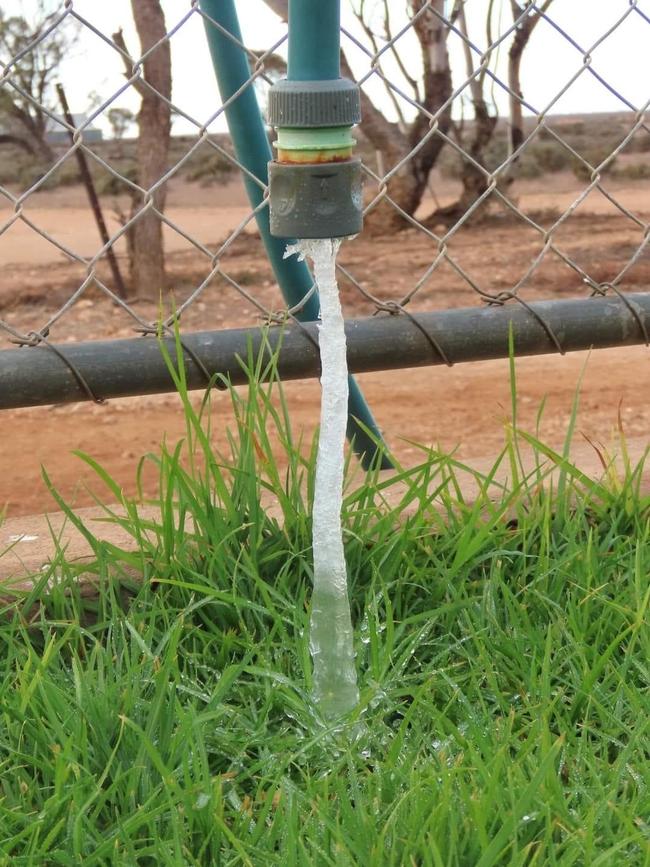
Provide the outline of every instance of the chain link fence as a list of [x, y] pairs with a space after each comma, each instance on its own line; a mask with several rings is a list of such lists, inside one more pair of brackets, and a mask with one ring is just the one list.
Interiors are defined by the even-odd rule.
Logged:
[[[609, 4], [597, 36], [579, 19], [567, 28], [567, 1], [488, 3], [413, 0], [407, 4], [355, 2], [342, 30], [342, 71], [362, 85], [363, 122], [357, 134], [363, 159], [366, 232], [342, 246], [337, 270], [347, 317], [358, 321], [349, 333], [354, 370], [461, 361], [508, 354], [508, 325], [512, 321], [519, 351], [558, 352], [594, 345], [648, 343], [650, 307], [647, 294], [649, 222], [650, 136], [646, 114], [650, 101], [631, 101], [618, 81], [630, 80], [638, 57], [622, 55], [615, 70], [600, 58], [613, 45], [624, 46], [632, 31], [650, 38], [650, 1], [618, 0]], [[246, 350], [246, 328], [295, 322], [303, 305], [286, 305], [256, 229], [256, 218], [269, 207], [266, 178], [254, 176], [234, 151], [222, 117], [247, 88], [254, 88], [263, 104], [266, 87], [282, 72], [286, 35], [253, 50], [192, 2], [182, 14], [169, 7], [163, 37], [152, 36], [144, 51], [103, 30], [91, 4], [66, 0], [8, 53], [5, 37], [0, 63], [0, 221], [0, 378], [2, 407], [164, 390], [162, 374], [143, 385], [140, 363], [155, 365], [154, 354], [124, 356], [127, 337], [156, 335], [178, 322], [198, 386], [216, 372], [233, 372], [235, 352]], [[170, 96], [152, 84], [147, 63], [166, 49], [191, 33], [196, 53], [205, 52], [204, 26], [215, 28], [247, 55], [250, 78], [221, 105], [212, 81], [202, 83], [205, 105], [201, 114], [184, 105], [180, 87]], [[100, 93], [96, 107], [77, 120], [62, 115], [49, 88], [34, 83], [52, 45], [65, 36], [90, 64], [95, 53], [109, 52], [119, 66], [120, 83]], [[160, 175], [147, 184], [137, 140], [108, 134], [108, 117], [134, 95], [170, 115], [184, 134], [172, 136]], [[138, 284], [136, 227], [146, 221], [161, 225], [165, 252], [165, 285]], [[287, 376], [317, 375], [316, 328], [305, 326], [283, 346]], [[562, 113], [572, 91], [588, 80], [602, 97], [602, 113]], [[81, 156], [85, 159], [107, 226], [103, 241], [94, 226], [93, 212], [77, 186]], [[11, 106], [18, 106], [46, 145], [40, 149], [2, 124], [21, 120]], [[527, 63], [536, 46], [561, 59], [552, 75]], [[108, 384], [120, 358], [131, 370], [131, 384], [121, 392]], [[241, 178], [260, 189], [260, 204], [248, 205]], [[120, 287], [108, 257], [113, 251], [125, 285]], [[283, 18], [287, 4], [259, 1]], [[214, 332], [214, 341], [191, 338], [193, 331]], [[45, 390], [42, 380], [58, 370], [58, 380]], [[384, 346], [381, 358], [370, 348], [377, 339]], [[554, 90], [546, 94], [547, 73]]]

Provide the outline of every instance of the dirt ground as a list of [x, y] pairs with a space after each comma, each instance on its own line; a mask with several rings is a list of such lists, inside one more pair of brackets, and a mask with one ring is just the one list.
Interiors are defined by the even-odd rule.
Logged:
[[[95, 457], [127, 491], [134, 492], [137, 459], [157, 447], [164, 435], [172, 442], [184, 435], [178, 400], [172, 394], [111, 401], [102, 406], [85, 404], [4, 411], [1, 416], [0, 503], [12, 517], [51, 510], [54, 505], [40, 478], [43, 464], [61, 493], [79, 507], [91, 503], [92, 475], [71, 452], [77, 448]], [[466, 278], [490, 294], [509, 289], [523, 276], [546, 242], [543, 233], [502, 216], [462, 230], [446, 241], [449, 260], [427, 274], [439, 248], [435, 241], [412, 229], [390, 239], [362, 236], [342, 249], [341, 262], [367, 291], [380, 300], [400, 299], [425, 276], [410, 309], [431, 310], [483, 303]], [[503, 440], [503, 423], [509, 412], [508, 362], [490, 362], [363, 375], [358, 379], [389, 443], [405, 463], [418, 459], [412, 440], [458, 450], [458, 455], [481, 468], [494, 459]], [[581, 435], [611, 444], [619, 408], [635, 455], [645, 449], [650, 428], [650, 350], [640, 347], [571, 355], [523, 359], [517, 363], [521, 426], [533, 430], [540, 401], [547, 398], [541, 434], [553, 446], [561, 444], [580, 372], [585, 367], [577, 445], [581, 458], [595, 463], [595, 453]], [[68, 261], [60, 251], [19, 220], [0, 234], [0, 319], [22, 332], [41, 328], [82, 282], [86, 267]], [[552, 236], [562, 251], [596, 282], [612, 282], [643, 243], [650, 205], [646, 184], [620, 184], [611, 190], [641, 225], [615, 208], [605, 196], [595, 191]], [[168, 216], [213, 252], [249, 212], [239, 186], [206, 189], [186, 185], [171, 189]], [[81, 190], [72, 187], [30, 197], [24, 215], [66, 247], [85, 257], [92, 257], [100, 245]], [[91, 286], [51, 329], [52, 342], [133, 336], [134, 319]], [[280, 310], [283, 305], [257, 235], [249, 227], [222, 255], [220, 266], [264, 310]], [[259, 323], [260, 310], [217, 273], [182, 318], [185, 331]], [[558, 175], [517, 185], [518, 204], [547, 231], [578, 194], [581, 185], [571, 176]], [[177, 233], [166, 229], [170, 285], [177, 305], [211, 273], [214, 263]], [[580, 272], [549, 251], [521, 292], [526, 300], [587, 295]], [[288, 383], [286, 388], [294, 426], [312, 431], [318, 417], [319, 389], [315, 381]], [[650, 257], [643, 248], [620, 287], [627, 291], [647, 291]], [[371, 315], [375, 309], [342, 274], [340, 282], [347, 316]], [[129, 303], [140, 318], [155, 322], [159, 311], [159, 298], [135, 297]], [[228, 419], [227, 396], [215, 396], [217, 436]], [[0, 203], [0, 230], [12, 219], [13, 206]], [[441, 183], [436, 189], [442, 201], [451, 200], [454, 189]], [[0, 350], [10, 347], [0, 328]]]

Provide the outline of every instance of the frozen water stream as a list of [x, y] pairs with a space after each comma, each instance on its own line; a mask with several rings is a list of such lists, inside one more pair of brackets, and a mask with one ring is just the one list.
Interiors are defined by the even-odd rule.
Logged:
[[356, 706], [359, 698], [341, 523], [345, 441], [348, 409], [348, 379], [344, 325], [335, 273], [335, 262], [340, 240], [325, 239], [321, 240], [303, 240], [286, 251], [310, 258], [314, 266], [314, 276], [320, 292], [321, 316], [319, 339], [322, 370], [321, 382], [322, 390], [320, 429], [313, 511], [313, 547], [314, 577], [310, 629], [310, 648], [313, 660], [313, 682], [314, 698], [323, 716], [330, 718], [340, 717]]

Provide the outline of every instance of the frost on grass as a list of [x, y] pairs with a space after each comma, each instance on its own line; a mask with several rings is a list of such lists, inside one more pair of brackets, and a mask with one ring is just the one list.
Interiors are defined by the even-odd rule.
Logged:
[[303, 240], [287, 249], [287, 256], [296, 253], [313, 261], [315, 280], [320, 293], [321, 319], [319, 338], [322, 371], [321, 382], [322, 390], [320, 428], [313, 511], [313, 543], [314, 577], [310, 629], [310, 648], [313, 660], [313, 687], [315, 700], [324, 717], [335, 718], [349, 711], [359, 702], [346, 569], [342, 536], [341, 519], [345, 442], [348, 406], [348, 380], [344, 323], [335, 275], [335, 262], [340, 240], [319, 240]]

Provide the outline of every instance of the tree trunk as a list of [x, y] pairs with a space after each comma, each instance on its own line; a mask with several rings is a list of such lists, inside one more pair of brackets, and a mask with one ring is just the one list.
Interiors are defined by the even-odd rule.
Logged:
[[[445, 140], [431, 129], [431, 115], [438, 115], [435, 129], [446, 135], [451, 125], [451, 103], [452, 81], [447, 45], [448, 27], [444, 19], [444, 0], [433, 0], [429, 9], [423, 13], [422, 9], [428, 4], [423, 0], [410, 0], [409, 7], [414, 19], [413, 25], [419, 42], [422, 55], [424, 94], [422, 101], [423, 110], [418, 114], [405, 137], [395, 128], [389, 140], [393, 143], [386, 149], [373, 138], [373, 127], [377, 125], [375, 117], [369, 126], [367, 122], [367, 112], [362, 102], [362, 130], [382, 152], [389, 169], [405, 159], [404, 166], [387, 183], [387, 194], [400, 210], [387, 201], [376, 206], [366, 219], [365, 226], [371, 233], [387, 234], [407, 228], [410, 224], [400, 211], [412, 217], [420, 204], [427, 186], [429, 175], [445, 144]], [[384, 118], [373, 106], [374, 111], [387, 124]]]
[[[464, 160], [461, 174], [462, 190], [459, 199], [455, 202], [442, 208], [438, 208], [424, 221], [427, 226], [432, 228], [439, 223], [453, 225], [465, 215], [488, 189], [488, 179], [479, 166], [483, 166], [485, 162], [485, 151], [491, 140], [497, 124], [497, 116], [490, 116], [484, 93], [485, 71], [475, 74], [472, 53], [470, 47], [464, 4], [458, 4], [458, 25], [462, 34], [467, 78], [474, 111], [474, 118], [471, 141], [465, 150], [471, 159]], [[491, 47], [490, 26], [492, 7], [490, 3], [487, 14], [488, 43]]]
[[[475, 204], [488, 188], [488, 180], [484, 172], [469, 160], [464, 160], [461, 176], [462, 188], [461, 194], [458, 200], [447, 206], [437, 209], [424, 221], [424, 225], [431, 228], [440, 223], [451, 226], [460, 220]], [[479, 103], [474, 105], [475, 117], [473, 127], [473, 137], [467, 152], [476, 163], [483, 165], [485, 158], [485, 150], [492, 137], [498, 121], [497, 116], [491, 116], [483, 99]], [[470, 219], [475, 218], [481, 208], [481, 205], [473, 213]]]
[[45, 138], [40, 138], [35, 140], [35, 151], [45, 165], [50, 168], [55, 159], [55, 154], [53, 149], [46, 140]]
[[[143, 68], [145, 85], [140, 87], [141, 105], [138, 116], [139, 134], [137, 148], [138, 184], [147, 191], [167, 172], [171, 126], [170, 107], [162, 98], [148, 88], [147, 84], [167, 100], [171, 100], [171, 58], [169, 40], [164, 40], [144, 61]], [[133, 233], [134, 258], [132, 279], [135, 292], [156, 297], [165, 287], [165, 275], [162, 224], [155, 212], [147, 211], [137, 218]], [[166, 35], [166, 27], [160, 0], [130, 0], [143, 55]], [[166, 191], [164, 185], [153, 194], [153, 206], [161, 212], [165, 210]], [[145, 203], [137, 202], [140, 209]]]
[[510, 91], [510, 120], [509, 153], [510, 157], [518, 149], [524, 140], [523, 117], [523, 108], [522, 104], [523, 94], [521, 89], [520, 68], [524, 48], [530, 34], [530, 30], [518, 29], [509, 50], [508, 65], [508, 83]]
[[514, 182], [519, 155], [512, 157], [524, 141], [523, 104], [523, 97], [520, 74], [521, 63], [524, 52], [533, 31], [542, 16], [551, 4], [552, 0], [545, 0], [543, 6], [533, 14], [523, 16], [526, 7], [521, 8], [515, 0], [511, 0], [511, 13], [516, 27], [515, 34], [508, 53], [508, 78], [510, 113], [509, 138], [509, 146], [508, 153], [511, 160], [503, 180], [503, 186], [507, 188]]
[[[19, 106], [10, 103], [6, 113], [10, 119], [9, 123], [10, 127], [6, 134], [11, 138], [23, 140], [22, 147], [41, 160], [45, 164], [49, 166], [54, 160], [54, 152], [47, 140], [47, 132], [46, 117], [41, 111], [41, 116], [35, 118]], [[12, 132], [12, 129], [20, 129], [21, 127], [26, 135]]]

